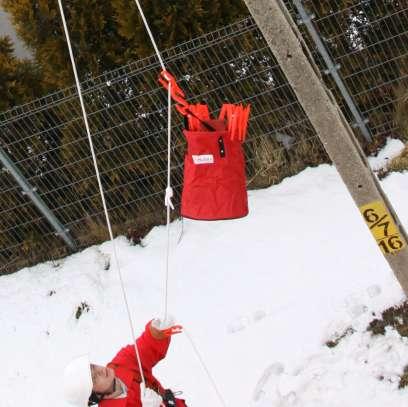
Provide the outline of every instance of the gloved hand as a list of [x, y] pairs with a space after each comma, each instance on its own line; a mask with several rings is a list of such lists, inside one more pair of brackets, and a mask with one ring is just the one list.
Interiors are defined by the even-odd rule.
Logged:
[[144, 383], [141, 383], [140, 386], [141, 397], [142, 407], [160, 407], [162, 404], [162, 397], [153, 390], [145, 387]]
[[174, 319], [171, 315], [167, 315], [165, 319], [161, 320], [160, 318], [156, 318], [152, 321], [151, 325], [156, 329], [162, 332], [166, 337], [170, 336], [174, 334], [181, 333], [183, 329], [181, 325], [175, 324], [175, 320]]

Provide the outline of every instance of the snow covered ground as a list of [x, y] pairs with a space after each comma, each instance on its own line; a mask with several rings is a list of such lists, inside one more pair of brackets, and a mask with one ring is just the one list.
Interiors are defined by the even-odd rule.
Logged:
[[[408, 390], [398, 390], [398, 376], [408, 362], [408, 345], [394, 330], [383, 336], [373, 337], [365, 331], [368, 322], [383, 309], [404, 300], [403, 294], [333, 166], [323, 165], [305, 171], [269, 189], [249, 192], [250, 216], [240, 220], [216, 222], [184, 221], [183, 239], [177, 244], [182, 224], [178, 220], [171, 225], [171, 249], [169, 291], [169, 310], [186, 329], [186, 333], [174, 337], [168, 356], [154, 371], [166, 387], [183, 391], [189, 406], [202, 407], [223, 405], [210, 380], [214, 380], [226, 406], [276, 407], [281, 406], [357, 406], [407, 406]], [[110, 241], [54, 263], [46, 263], [0, 278], [1, 374], [1, 406], [66, 407], [62, 394], [62, 374], [65, 364], [76, 356], [89, 352], [93, 361], [100, 364], [107, 363], [121, 347], [132, 340]], [[144, 238], [144, 247], [132, 246], [121, 236], [115, 242], [136, 331], [140, 332], [148, 320], [163, 313], [166, 235], [165, 227], [156, 227]], [[408, 174], [394, 173], [384, 180], [382, 185], [404, 224], [408, 228]], [[391, 140], [378, 157], [371, 159], [371, 165], [377, 169], [403, 148], [400, 142]], [[351, 326], [356, 332], [342, 340], [335, 348], [329, 349], [323, 344]], [[84, 309], [77, 320], [78, 307]], [[199, 358], [209, 371], [209, 378]]]

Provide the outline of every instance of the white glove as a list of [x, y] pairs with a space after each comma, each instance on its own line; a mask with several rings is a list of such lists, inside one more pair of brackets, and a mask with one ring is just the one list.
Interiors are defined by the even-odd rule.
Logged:
[[161, 318], [156, 318], [152, 321], [151, 325], [155, 328], [162, 331], [163, 330], [167, 329], [175, 325], [175, 320], [173, 316], [169, 315], [168, 314], [164, 320], [159, 319]]
[[162, 404], [162, 397], [153, 390], [149, 388], [146, 388], [144, 384], [142, 382], [140, 385], [142, 407], [160, 407]]
[[172, 335], [177, 334], [182, 332], [183, 328], [181, 325], [175, 324], [174, 319], [173, 317], [168, 315], [164, 320], [158, 319], [158, 318], [153, 320], [151, 324], [153, 328], [154, 328], [162, 332], [165, 336], [165, 337], [169, 337]]

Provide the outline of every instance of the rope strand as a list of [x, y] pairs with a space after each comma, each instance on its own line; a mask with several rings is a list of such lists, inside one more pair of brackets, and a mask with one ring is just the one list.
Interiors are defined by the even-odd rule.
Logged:
[[221, 404], [225, 407], [227, 407], [227, 405], [223, 397], [216, 384], [216, 382], [211, 375], [209, 370], [205, 364], [203, 359], [201, 355], [198, 351], [198, 349], [192, 339], [192, 338], [188, 332], [184, 327], [183, 331], [188, 339], [199, 361], [208, 377], [217, 396]]
[[130, 327], [138, 364], [143, 384], [145, 385], [145, 380], [142, 367], [139, 353], [135, 337], [133, 322], [131, 316], [125, 288], [119, 263], [115, 244], [110, 220], [107, 208], [105, 197], [95, 153], [89, 124], [88, 117], [83, 98], [75, 60], [72, 48], [70, 37], [62, 4], [62, 0], [58, 0], [59, 7], [70, 57], [81, 107], [91, 152], [101, 197], [107, 225], [111, 242], [113, 247], [114, 257], [123, 295]]
[[165, 70], [165, 66], [162, 58], [156, 43], [153, 35], [151, 31], [148, 23], [142, 8], [139, 1], [135, 0], [138, 10], [142, 18], [146, 30], [148, 34], [155, 51], [160, 63], [162, 70]]
[[[171, 187], [171, 85], [169, 82], [168, 91], [168, 123], [167, 127], [168, 143], [167, 166], [167, 185], [165, 193], [166, 219], [167, 217], [166, 228], [167, 237], [166, 254], [165, 286], [164, 289], [164, 303], [163, 320], [167, 319], [168, 297], [169, 264], [170, 242], [170, 209], [174, 209], [171, 199], [173, 196], [173, 191]], [[154, 49], [162, 69], [164, 71], [166, 70], [164, 63], [157, 45], [142, 8], [139, 1], [135, 0], [136, 5], [143, 21], [144, 25]]]
[[[85, 125], [101, 197], [110, 238], [113, 248], [115, 262], [118, 273], [123, 297], [125, 304], [133, 341], [142, 382], [144, 387], [146, 387], [140, 356], [135, 337], [133, 323], [130, 312], [128, 300], [119, 263], [110, 220], [107, 208], [105, 197], [95, 153], [87, 114], [83, 98], [70, 38], [62, 5], [62, 0], [58, 0], [62, 20], [69, 51], [71, 62], [81, 106], [82, 113]], [[168, 292], [169, 266], [170, 240], [170, 209], [174, 209], [171, 199], [173, 195], [171, 184], [171, 86], [169, 83], [168, 92], [168, 121], [167, 132], [168, 144], [167, 183], [165, 199], [165, 203], [167, 211], [167, 226], [166, 272], [165, 281], [164, 320], [167, 316]], [[193, 349], [209, 379], [221, 404], [225, 407], [227, 406], [217, 386], [192, 339], [186, 329], [183, 329]], [[135, 1], [160, 63], [163, 70], [165, 70], [164, 64], [157, 46], [142, 9], [138, 0]]]
[[170, 250], [170, 208], [174, 209], [171, 199], [173, 195], [173, 192], [171, 186], [171, 84], [169, 84], [168, 91], [168, 125], [167, 129], [168, 135], [168, 146], [167, 169], [167, 182], [165, 202], [166, 208], [167, 219], [166, 226], [167, 237], [166, 254], [166, 266], [164, 296], [164, 321], [167, 317], [168, 297], [169, 264]]

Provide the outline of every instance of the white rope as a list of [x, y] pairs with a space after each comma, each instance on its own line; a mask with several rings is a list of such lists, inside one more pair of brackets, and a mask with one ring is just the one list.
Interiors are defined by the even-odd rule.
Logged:
[[[171, 84], [169, 81], [168, 86], [168, 124], [167, 128], [168, 142], [167, 169], [167, 184], [165, 192], [165, 203], [167, 216], [166, 229], [167, 234], [166, 257], [166, 262], [164, 290], [164, 303], [163, 320], [167, 319], [168, 297], [169, 264], [170, 248], [170, 209], [174, 209], [174, 206], [171, 200], [173, 196], [173, 190], [171, 186]], [[139, 1], [135, 0], [139, 12], [156, 54], [163, 71], [166, 71], [165, 66], [159, 50], [144, 13]]]
[[162, 58], [156, 43], [153, 35], [151, 31], [148, 23], [142, 8], [139, 1], [135, 0], [138, 10], [141, 16], [147, 32], [150, 38], [150, 39], [155, 51], [160, 63], [162, 70], [165, 70], [165, 66]]
[[216, 384], [216, 382], [211, 375], [209, 371], [209, 370], [205, 364], [203, 359], [198, 351], [198, 350], [190, 335], [187, 330], [183, 327], [183, 331], [188, 339], [196, 355], [204, 370], [207, 375], [218, 398], [220, 402], [220, 404], [226, 407], [227, 405], [223, 397]]
[[84, 121], [88, 138], [97, 179], [105, 215], [106, 220], [113, 249], [114, 257], [123, 295], [130, 327], [140, 373], [143, 385], [145, 385], [145, 380], [142, 367], [139, 353], [135, 337], [134, 329], [126, 292], [119, 263], [115, 244], [105, 198], [103, 187], [101, 182], [100, 175], [95, 153], [89, 125], [88, 121], [88, 117], [83, 99], [81, 87], [78, 76], [76, 64], [72, 49], [71, 42], [64, 12], [62, 5], [62, 0], [58, 0], [59, 7], [67, 42], [74, 75]]
[[174, 206], [171, 200], [173, 196], [173, 191], [171, 185], [171, 83], [169, 83], [168, 90], [168, 122], [167, 131], [168, 145], [167, 168], [167, 184], [165, 198], [165, 202], [167, 218], [166, 227], [167, 236], [166, 255], [166, 271], [165, 276], [164, 299], [164, 321], [167, 317], [168, 295], [169, 266], [170, 248], [170, 209], [174, 209]]
[[[174, 209], [171, 199], [173, 196], [173, 191], [171, 187], [171, 110], [171, 84], [169, 81], [168, 86], [168, 126], [167, 130], [168, 134], [168, 148], [167, 183], [165, 198], [165, 205], [167, 209], [167, 239], [166, 262], [165, 292], [164, 309], [164, 318], [167, 317], [168, 289], [169, 266], [170, 238], [170, 208]], [[217, 386], [215, 381], [211, 375], [191, 337], [185, 328], [182, 328], [186, 335], [203, 368], [207, 375], [221, 404], [225, 407], [227, 406]], [[160, 63], [162, 70], [166, 70], [161, 56], [141, 6], [138, 0], [135, 1], [145, 26]]]
[[[71, 42], [61, 1], [62, 0], [58, 0], [60, 11], [68, 46], [70, 56], [84, 121], [91, 151], [96, 174], [111, 242], [113, 247], [114, 257], [129, 321], [139, 369], [144, 388], [146, 388], [145, 378], [143, 372], [140, 356], [137, 345], [134, 332], [133, 322], [131, 317], [129, 305], [116, 250], [109, 216], [106, 204], [105, 197], [95, 153], [86, 110], [83, 99], [74, 56], [72, 50]], [[166, 262], [164, 320], [167, 316], [168, 292], [169, 260], [170, 246], [170, 209], [175, 209], [171, 200], [173, 196], [173, 191], [171, 187], [171, 85], [169, 82], [168, 91], [168, 128], [167, 126], [168, 139], [167, 187], [165, 193], [165, 204], [167, 211], [167, 239]], [[208, 377], [222, 405], [227, 406], [217, 386], [192, 339], [185, 328], [183, 329], [202, 366]], [[158, 58], [162, 69], [166, 70], [163, 61], [142, 9], [138, 0], [135, 1]]]

